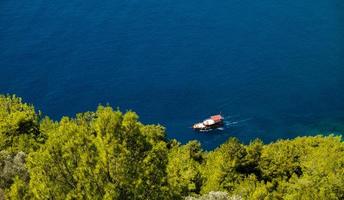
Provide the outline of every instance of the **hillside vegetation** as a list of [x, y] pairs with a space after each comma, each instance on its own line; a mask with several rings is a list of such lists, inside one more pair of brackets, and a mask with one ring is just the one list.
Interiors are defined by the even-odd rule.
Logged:
[[204, 200], [211, 199], [237, 199], [262, 200], [266, 199], [307, 200], [322, 199], [326, 200], [337, 199], [344, 199], [344, 144], [340, 136], [326, 136], [300, 137], [290, 140], [282, 140], [269, 144], [264, 144], [258, 138], [247, 145], [241, 143], [235, 138], [231, 138], [213, 151], [204, 151], [198, 141], [191, 141], [184, 145], [175, 140], [167, 140], [164, 127], [157, 125], [145, 125], [139, 122], [137, 114], [131, 111], [123, 113], [108, 106], [99, 106], [96, 111], [77, 114], [74, 118], [64, 117], [59, 121], [54, 121], [35, 111], [33, 106], [23, 102], [17, 96], [1, 95], [0, 100], [0, 199], [115, 199], [126, 200], [147, 199], [151, 200], [174, 199]]

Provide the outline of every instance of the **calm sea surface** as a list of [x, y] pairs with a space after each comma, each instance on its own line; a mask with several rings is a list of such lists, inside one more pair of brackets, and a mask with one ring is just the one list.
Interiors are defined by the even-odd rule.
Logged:
[[[214, 148], [232, 135], [246, 142], [258, 137], [268, 142], [283, 138], [292, 138], [303, 135], [339, 133], [344, 131], [344, 1], [340, 0], [157, 0], [103, 0], [99, 1], [83, 0], [60, 0], [56, 1], [38, 0], [23, 1], [15, 0], [0, 0], [0, 93], [15, 93], [34, 105], [48, 115], [57, 120], [64, 115], [72, 116], [76, 113], [95, 109], [99, 103], [107, 103], [122, 110], [132, 109], [137, 112], [144, 123], [159, 123], [166, 126], [169, 137], [184, 142], [194, 139], [200, 140], [206, 149]], [[209, 133], [194, 133], [190, 127], [193, 123], [220, 112], [226, 116], [226, 130]]]

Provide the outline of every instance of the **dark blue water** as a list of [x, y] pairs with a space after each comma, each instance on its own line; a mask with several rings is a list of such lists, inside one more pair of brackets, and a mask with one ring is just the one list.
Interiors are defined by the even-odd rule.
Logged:
[[[159, 123], [167, 127], [169, 137], [184, 142], [193, 139], [199, 139], [206, 148], [214, 148], [232, 135], [246, 142], [258, 137], [268, 142], [283, 138], [291, 138], [302, 135], [337, 133], [344, 131], [344, 2], [340, 0], [207, 0], [129, 0], [125, 1], [111, 0], [94, 1], [88, 0], [65, 0], [53, 1], [35, 0], [25, 1], [1, 0], [0, 8], [0, 93], [14, 93], [32, 103], [46, 114], [57, 120], [62, 116], [95, 109], [99, 103], [108, 103], [123, 110], [131, 109], [137, 111], [144, 123]], [[218, 112], [224, 113], [228, 124], [224, 131], [198, 134], [189, 128], [193, 123]]]

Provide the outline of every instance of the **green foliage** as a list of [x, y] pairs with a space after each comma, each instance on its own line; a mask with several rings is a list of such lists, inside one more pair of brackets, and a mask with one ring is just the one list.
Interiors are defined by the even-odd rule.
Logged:
[[202, 188], [202, 193], [207, 193], [211, 191], [217, 191], [222, 190], [231, 191], [234, 189], [235, 183], [242, 179], [244, 177], [244, 173], [238, 173], [245, 168], [246, 158], [248, 154], [243, 144], [240, 144], [238, 140], [234, 138], [228, 139], [228, 141], [212, 152], [208, 154], [206, 162], [203, 169], [203, 173], [205, 182]]
[[257, 140], [246, 146], [241, 144], [235, 139], [231, 139], [227, 142], [207, 155], [206, 163], [203, 168], [202, 173], [205, 181], [202, 187], [202, 193], [207, 193], [210, 191], [226, 191], [232, 194], [236, 194], [246, 199], [344, 199], [344, 145], [340, 137], [330, 136], [325, 137], [321, 136], [315, 137], [303, 137], [292, 140], [283, 140], [267, 145], [263, 145], [261, 141]]
[[265, 148], [262, 154], [260, 163], [260, 167], [262, 171], [264, 179], [271, 181], [271, 180], [276, 178], [280, 178], [288, 180], [294, 174], [299, 176], [303, 174], [301, 169], [300, 162], [301, 157], [304, 153], [305, 149], [304, 150], [305, 146], [295, 143], [297, 142], [287, 140], [283, 140], [270, 145]]
[[39, 116], [35, 112], [34, 107], [25, 103], [22, 103], [22, 99], [15, 96], [6, 96], [0, 95], [0, 150], [7, 150], [12, 152], [16, 152], [20, 151], [29, 152], [38, 148], [37, 140], [40, 136], [38, 118], [39, 120]]
[[168, 157], [169, 159], [169, 163], [167, 168], [168, 180], [174, 199], [177, 199], [192, 193], [199, 193], [200, 191], [202, 182], [200, 168], [203, 161], [203, 154], [200, 143], [196, 141], [190, 141], [187, 145], [174, 144], [171, 149]]
[[300, 167], [303, 173], [303, 175], [299, 177], [295, 175], [291, 177], [289, 181], [282, 182], [278, 188], [278, 192], [287, 199], [344, 199], [344, 144], [341, 138], [339, 137], [330, 136], [325, 138], [319, 136], [315, 137], [309, 137], [297, 138], [292, 143], [299, 144], [299, 148], [303, 148], [303, 153], [300, 157]]
[[7, 199], [16, 200], [27, 200], [32, 198], [27, 182], [26, 182], [19, 178], [17, 176], [14, 180], [14, 182], [9, 190], [7, 191], [6, 195]]
[[274, 199], [272, 196], [273, 188], [274, 190], [274, 185], [269, 182], [265, 183], [264, 181], [259, 181], [255, 175], [249, 175], [248, 177], [242, 180], [237, 184], [233, 193], [239, 195], [244, 199], [259, 200], [270, 199]]
[[[56, 129], [53, 124], [53, 132], [49, 133], [48, 139], [43, 147], [29, 156], [28, 165], [30, 172], [30, 187], [35, 198], [42, 199], [56, 198], [61, 199], [99, 199], [103, 198], [110, 199], [161, 199], [165, 194], [167, 190], [166, 174], [165, 170], [167, 162], [167, 150], [166, 143], [155, 136], [164, 133], [160, 126], [145, 127], [139, 122], [136, 113], [128, 112], [123, 115], [118, 111], [114, 111], [109, 107], [100, 106], [96, 113], [79, 114], [76, 119], [63, 118]], [[147, 137], [150, 130], [154, 133], [151, 137]]]
[[42, 118], [35, 111], [33, 106], [23, 103], [19, 97], [8, 96], [0, 96], [0, 199], [135, 199], [173, 199], [204, 200], [236, 200], [240, 199], [257, 200], [296, 200], [327, 200], [344, 199], [344, 143], [341, 137], [332, 135], [328, 136], [301, 137], [290, 140], [282, 140], [265, 145], [260, 140], [256, 140], [247, 145], [240, 143], [236, 138], [231, 138], [217, 149], [207, 152], [203, 151], [199, 142], [193, 141], [183, 145], [174, 140], [167, 140], [164, 127], [157, 125], [144, 125], [138, 121], [136, 113], [129, 111], [124, 114], [107, 106], [99, 106], [96, 111], [77, 114], [75, 118], [64, 117], [58, 122], [46, 117]]

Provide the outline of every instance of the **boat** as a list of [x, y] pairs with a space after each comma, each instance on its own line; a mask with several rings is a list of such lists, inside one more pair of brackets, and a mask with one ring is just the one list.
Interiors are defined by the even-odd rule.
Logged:
[[206, 119], [201, 122], [195, 124], [191, 127], [196, 131], [208, 131], [213, 130], [218, 128], [223, 127], [224, 123], [224, 118], [219, 114], [217, 115], [210, 116], [210, 118]]

